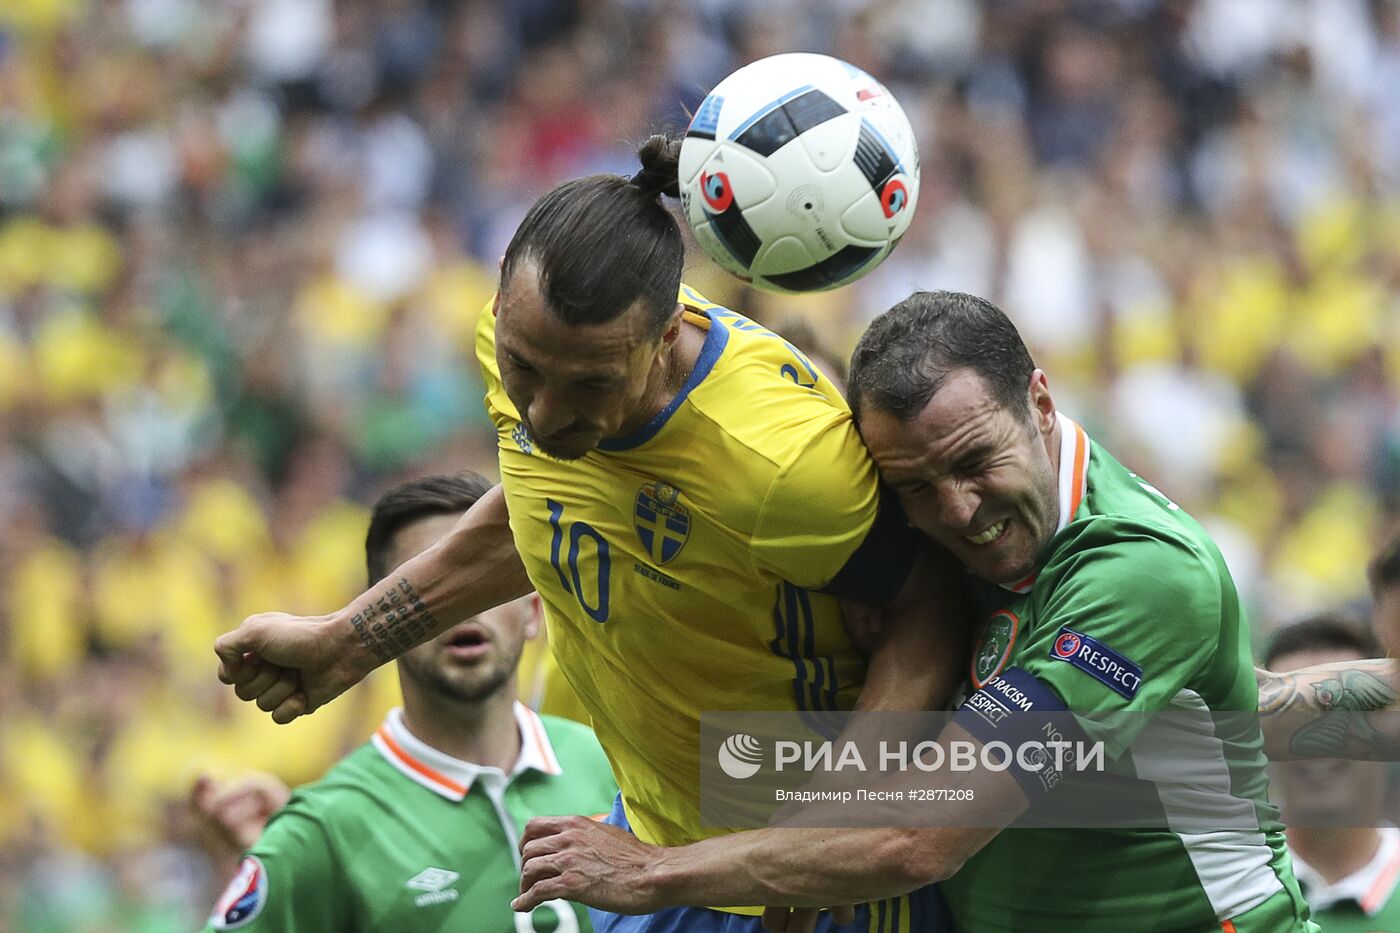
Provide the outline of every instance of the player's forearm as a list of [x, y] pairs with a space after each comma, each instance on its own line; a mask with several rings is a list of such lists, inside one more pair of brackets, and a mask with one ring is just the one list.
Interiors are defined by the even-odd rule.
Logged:
[[[720, 836], [678, 849], [661, 849], [652, 866], [654, 886], [666, 906], [734, 906], [752, 904], [780, 907], [819, 907], [893, 897], [949, 877], [1027, 808], [1027, 800], [1009, 773], [977, 770], [946, 777], [944, 787], [957, 802], [957, 818], [948, 810], [951, 825], [900, 826], [900, 822], [929, 818], [934, 813], [922, 804], [910, 804], [898, 790], [908, 785], [905, 777], [893, 775], [868, 790], [896, 792], [875, 795], [862, 812], [872, 827], [828, 826], [850, 821], [849, 803], [832, 797], [788, 818], [798, 824]], [[955, 723], [940, 736], [940, 742], [963, 741], [980, 751], [981, 744]]]
[[1336, 757], [1376, 760], [1395, 760], [1400, 757], [1400, 715], [1400, 665], [1393, 659], [1376, 659], [1319, 665], [1287, 673], [1276, 673], [1257, 668], [1260, 720], [1268, 756], [1276, 760]]
[[331, 618], [334, 626], [380, 663], [387, 662], [463, 620], [528, 593], [532, 588], [511, 536], [504, 494], [497, 485], [472, 507], [445, 538], [395, 570]]
[[764, 829], [718, 837], [680, 848], [660, 849], [644, 883], [655, 891], [656, 901], [667, 906], [736, 906], [762, 904], [767, 906], [818, 907], [861, 902], [899, 895], [950, 875], [956, 867], [939, 857], [938, 830], [905, 828], [846, 829]]

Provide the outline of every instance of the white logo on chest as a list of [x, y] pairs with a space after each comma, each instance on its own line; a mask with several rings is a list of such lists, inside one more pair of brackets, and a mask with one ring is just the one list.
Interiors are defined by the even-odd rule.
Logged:
[[419, 908], [457, 900], [459, 893], [457, 889], [447, 887], [461, 878], [458, 872], [432, 867], [425, 869], [406, 882], [406, 887], [425, 892], [415, 897], [415, 903]]

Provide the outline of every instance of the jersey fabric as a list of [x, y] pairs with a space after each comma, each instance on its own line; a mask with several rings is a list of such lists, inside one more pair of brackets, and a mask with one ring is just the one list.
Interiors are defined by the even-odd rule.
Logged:
[[590, 730], [576, 723], [537, 715], [517, 703], [515, 713], [522, 740], [521, 754], [511, 774], [455, 759], [421, 742], [404, 727], [401, 710], [394, 709], [372, 739], [337, 764], [320, 781], [297, 790], [271, 820], [214, 909], [206, 929], [284, 932], [453, 929], [527, 933], [589, 929], [585, 908], [560, 901], [548, 902], [527, 916], [509, 908], [520, 887], [518, 838], [529, 818], [539, 815], [606, 814], [617, 791], [605, 758]]
[[[780, 337], [682, 286], [685, 320], [708, 333], [686, 385], [662, 411], [627, 437], [606, 440], [581, 459], [561, 463], [537, 451], [500, 381], [495, 345], [496, 316], [482, 313], [477, 345], [490, 414], [498, 429], [500, 468], [516, 546], [544, 605], [551, 645], [612, 762], [630, 823], [643, 842], [682, 845], [719, 832], [702, 828], [698, 807], [699, 719], [701, 711], [850, 709], [862, 687], [865, 662], [844, 632], [836, 599], [817, 591], [841, 577], [884, 582], [844, 593], [872, 600], [894, 596], [913, 558], [905, 523], [883, 521], [876, 473], [841, 395], [802, 354]], [[856, 552], [870, 553], [871, 530], [895, 527], [888, 546], [858, 574], [847, 573]]]
[[[1269, 804], [1262, 742], [1256, 717], [1212, 718], [1211, 711], [1256, 710], [1258, 700], [1247, 621], [1221, 554], [1200, 526], [1160, 492], [1120, 465], [1072, 422], [1060, 415], [1059, 529], [1038, 559], [1036, 572], [1012, 587], [980, 586], [985, 621], [970, 662], [972, 687], [1030, 676], [1070, 709], [1089, 738], [1104, 741], [1109, 772], [1156, 810], [1159, 829], [1024, 828], [1004, 830], [943, 886], [960, 931], [1097, 931], [1314, 930], [1293, 876], [1276, 809]], [[1116, 711], [1150, 713], [1167, 709], [1185, 714], [1188, 738], [1174, 733], [1173, 754], [1179, 755], [1183, 740], [1202, 751], [1191, 769], [1173, 768], [1170, 756], [1151, 754], [1160, 745], [1150, 734], [1130, 746], [1150, 717], [1121, 715], [1104, 724], [1081, 714]], [[1228, 830], [1202, 832], [1199, 819], [1181, 833], [1167, 828], [1201, 812], [1229, 814]]]
[[1400, 933], [1400, 829], [1388, 826], [1380, 829], [1381, 837], [1376, 853], [1365, 866], [1348, 876], [1330, 884], [1311, 866], [1294, 854], [1294, 863], [1304, 893], [1312, 908], [1314, 918], [1325, 933]]

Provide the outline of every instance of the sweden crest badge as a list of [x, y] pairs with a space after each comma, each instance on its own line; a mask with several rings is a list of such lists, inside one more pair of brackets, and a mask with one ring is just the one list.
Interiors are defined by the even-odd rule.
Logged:
[[690, 527], [690, 514], [687, 507], [679, 503], [680, 490], [659, 480], [643, 484], [636, 496], [634, 510], [634, 527], [641, 543], [654, 565], [668, 564], [678, 556], [688, 538]]

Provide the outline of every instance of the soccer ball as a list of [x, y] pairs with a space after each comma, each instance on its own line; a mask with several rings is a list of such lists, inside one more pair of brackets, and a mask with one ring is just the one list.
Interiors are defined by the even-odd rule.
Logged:
[[852, 282], [874, 269], [892, 250], [908, 227], [918, 199], [919, 159], [912, 127], [889, 91], [864, 71], [840, 60], [819, 54], [787, 53], [765, 58], [743, 67], [720, 82], [702, 102], [685, 133], [679, 162], [682, 210], [702, 249], [729, 273], [774, 292], [806, 292], [830, 289]]

